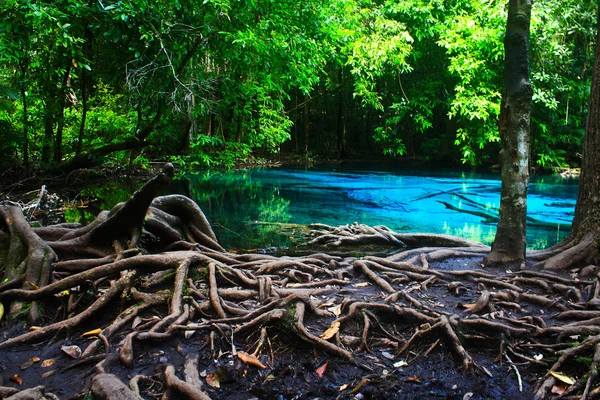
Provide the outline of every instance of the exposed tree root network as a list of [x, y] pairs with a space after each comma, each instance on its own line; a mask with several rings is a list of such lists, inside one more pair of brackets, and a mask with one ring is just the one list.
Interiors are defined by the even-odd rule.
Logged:
[[[472, 355], [475, 348], [497, 353], [496, 361], [514, 370], [514, 377], [523, 385], [518, 368], [526, 363], [539, 367], [541, 379], [527, 383], [536, 397], [591, 398], [600, 397], [600, 387], [596, 381], [600, 354], [600, 284], [595, 266], [585, 266], [570, 275], [531, 269], [501, 270], [448, 268], [447, 260], [481, 260], [489, 251], [489, 247], [449, 236], [398, 234], [384, 227], [314, 225], [312, 244], [331, 247], [377, 244], [400, 250], [389, 257], [353, 257], [318, 253], [294, 257], [226, 252], [220, 245], [206, 217], [193, 201], [181, 195], [157, 196], [170, 179], [173, 167], [168, 167], [124, 203], [100, 214], [90, 225], [62, 224], [32, 229], [18, 207], [0, 207], [0, 253], [5, 281], [0, 286], [0, 302], [5, 306], [5, 333], [0, 342], [0, 352], [9, 352], [31, 343], [46, 343], [86, 336], [86, 345], [69, 368], [93, 368], [82, 393], [90, 389], [96, 398], [178, 398], [198, 399], [221, 398], [210, 377], [200, 372], [197, 347], [179, 348], [186, 359], [181, 369], [164, 361], [155, 375], [137, 375], [125, 382], [110, 373], [116, 369], [134, 367], [145, 342], [200, 337], [215, 355], [267, 378], [278, 356], [273, 350], [279, 331], [291, 334], [322, 355], [363, 368], [366, 374], [381, 375], [384, 361], [398, 368], [434, 352], [450, 356], [463, 373], [490, 375], [490, 370]], [[42, 380], [29, 389], [0, 387], [0, 395], [12, 398], [58, 398], [44, 391]], [[340, 391], [350, 393], [368, 383], [368, 379]], [[17, 324], [27, 316], [27, 326]], [[95, 326], [99, 321], [109, 321], [103, 326]]]

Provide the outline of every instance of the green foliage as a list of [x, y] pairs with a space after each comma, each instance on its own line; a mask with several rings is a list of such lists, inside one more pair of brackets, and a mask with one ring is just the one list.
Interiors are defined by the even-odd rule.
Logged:
[[[332, 134], [344, 120], [348, 144], [363, 153], [364, 136], [375, 141], [376, 150], [392, 157], [446, 157], [473, 165], [496, 162], [499, 137], [497, 130], [502, 85], [503, 41], [506, 14], [504, 2], [483, 3], [473, 0], [412, 0], [402, 1], [336, 0], [325, 2], [208, 0], [201, 2], [185, 0], [150, 1], [6, 0], [0, 6], [0, 152], [9, 155], [2, 160], [3, 167], [30, 161], [46, 167], [75, 157], [78, 153], [144, 139], [155, 145], [143, 152], [120, 151], [105, 159], [125, 165], [132, 156], [136, 164], [148, 165], [149, 159], [174, 157], [186, 168], [233, 166], [256, 151], [277, 152], [293, 138], [298, 151], [331, 151]], [[577, 165], [587, 105], [596, 17], [596, 2], [544, 0], [533, 3], [531, 80], [534, 88], [532, 126], [532, 158], [543, 169]], [[310, 116], [298, 105], [304, 99], [312, 105]], [[299, 138], [302, 124], [309, 128], [307, 139]]]

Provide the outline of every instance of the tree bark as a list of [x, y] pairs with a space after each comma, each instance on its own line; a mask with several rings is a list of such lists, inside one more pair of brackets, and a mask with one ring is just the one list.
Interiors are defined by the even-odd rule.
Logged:
[[590, 97], [588, 105], [588, 110], [584, 143], [582, 166], [576, 210], [571, 233], [572, 239], [579, 240], [591, 233], [597, 234], [600, 227], [600, 48], [598, 40], [600, 40], [600, 13], [598, 19], [598, 30], [596, 42], [595, 56]]
[[531, 5], [531, 0], [509, 0], [507, 27], [504, 41], [505, 55], [504, 86], [502, 98], [499, 131], [502, 142], [501, 158], [502, 174], [501, 200], [498, 226], [491, 253], [483, 260], [486, 265], [515, 262], [520, 262], [525, 259], [526, 243], [526, 232], [527, 190], [529, 179], [528, 163], [532, 89], [529, 79], [529, 48]]

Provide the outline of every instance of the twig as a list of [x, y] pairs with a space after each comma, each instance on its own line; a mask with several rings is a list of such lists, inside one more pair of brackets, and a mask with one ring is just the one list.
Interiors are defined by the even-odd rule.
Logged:
[[504, 355], [510, 366], [514, 371], [517, 377], [519, 387], [519, 391], [522, 392], [523, 392], [522, 378], [517, 367], [512, 361], [509, 356], [505, 353]]

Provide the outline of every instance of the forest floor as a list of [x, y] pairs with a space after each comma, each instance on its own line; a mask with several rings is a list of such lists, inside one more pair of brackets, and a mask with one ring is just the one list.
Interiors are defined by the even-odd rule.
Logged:
[[[137, 351], [134, 368], [125, 368], [116, 361], [111, 365], [110, 371], [126, 383], [136, 375], [155, 376], [155, 381], [147, 384], [145, 398], [161, 399], [163, 388], [159, 377], [162, 364], [171, 363], [178, 371], [183, 369], [184, 356], [189, 350], [198, 351], [200, 376], [204, 378], [216, 373], [220, 384], [219, 388], [204, 386], [211, 399], [344, 399], [349, 398], [366, 399], [527, 399], [533, 396], [533, 384], [546, 373], [546, 369], [527, 362], [510, 365], [504, 360], [496, 360], [500, 350], [497, 346], [490, 347], [485, 344], [467, 349], [480, 366], [484, 367], [489, 373], [470, 373], [458, 371], [453, 357], [441, 342], [433, 348], [431, 343], [424, 343], [401, 357], [388, 348], [371, 347], [370, 351], [356, 356], [371, 370], [315, 349], [311, 344], [305, 343], [284, 328], [270, 328], [268, 333], [271, 344], [261, 359], [267, 367], [263, 369], [246, 366], [232, 355], [230, 344], [223, 340], [210, 350], [208, 334], [197, 333], [189, 338], [176, 337], [164, 342], [144, 342]], [[77, 362], [60, 350], [63, 345], [75, 345], [85, 348], [91, 339], [82, 338], [79, 331], [56, 337], [38, 344], [20, 346], [10, 350], [0, 350], [0, 385], [21, 388], [42, 385], [61, 399], [87, 398], [93, 372], [93, 363], [72, 367]], [[438, 306], [450, 312], [461, 312], [463, 303], [474, 301], [474, 295], [448, 296], [445, 284], [432, 284], [429, 296]], [[454, 258], [430, 266], [441, 270], [480, 269], [479, 260], [471, 258]], [[12, 337], [26, 330], [25, 323], [11, 326], [3, 322], [0, 328], [0, 337]], [[108, 313], [105, 320], [94, 320], [83, 326], [81, 330], [91, 329], [111, 323]], [[240, 348], [251, 347], [258, 338], [257, 332], [235, 344]], [[523, 391], [519, 390], [518, 378], [515, 372], [516, 364], [522, 381]], [[523, 313], [540, 314], [539, 307], [535, 309], [522, 309]], [[364, 288], [362, 296], [372, 296], [373, 288]], [[12, 379], [13, 375], [22, 379], [22, 385], [17, 385]], [[500, 274], [506, 271], [487, 269], [487, 273]], [[357, 324], [353, 331], [359, 337], [361, 329]], [[40, 359], [36, 364], [30, 361], [36, 357]]]

